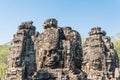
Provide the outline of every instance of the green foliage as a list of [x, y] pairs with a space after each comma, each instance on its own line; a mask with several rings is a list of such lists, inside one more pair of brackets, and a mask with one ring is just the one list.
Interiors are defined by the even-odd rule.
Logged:
[[114, 36], [112, 36], [112, 39], [115, 45], [115, 48], [117, 51], [119, 59], [120, 61], [120, 33], [118, 33]]
[[10, 44], [8, 43], [7, 43], [3, 45], [0, 45], [0, 78], [4, 77], [5, 76], [5, 72], [7, 68], [8, 64], [7, 66], [7, 58], [9, 51]]
[[5, 76], [5, 72], [7, 68], [8, 65], [2, 62], [0, 62], [0, 78], [3, 78]]
[[120, 40], [114, 40], [115, 47], [118, 53], [119, 61], [120, 59]]

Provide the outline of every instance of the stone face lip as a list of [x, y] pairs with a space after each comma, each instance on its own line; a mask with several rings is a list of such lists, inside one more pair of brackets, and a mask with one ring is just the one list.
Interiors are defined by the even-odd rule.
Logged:
[[[114, 46], [112, 42], [111, 43], [111, 38], [108, 36], [106, 36], [106, 32], [101, 30], [101, 28], [99, 27], [95, 27], [94, 29], [93, 27], [89, 33], [89, 37], [87, 38], [86, 39], [86, 40], [83, 46], [83, 64], [82, 68], [88, 75], [88, 79], [93, 80], [106, 80], [110, 79], [115, 80], [115, 78], [118, 78], [114, 76], [116, 75], [115, 74], [119, 72], [115, 71], [117, 72], [114, 71], [119, 67], [119, 62], [116, 50], [115, 51]], [[119, 75], [118, 73], [117, 75]]]
[[9, 58], [9, 66], [7, 70], [6, 80], [87, 80], [87, 74], [81, 70], [82, 62], [82, 58], [83, 54], [82, 53], [81, 38], [79, 33], [71, 28], [72, 27], [58, 27], [58, 22], [56, 19], [52, 18], [48, 19], [43, 23], [44, 32], [40, 33], [35, 31], [36, 29], [34, 25], [33, 27], [33, 22], [31, 21], [21, 23], [18, 27], [18, 31], [17, 32], [13, 37], [13, 39], [11, 45]]

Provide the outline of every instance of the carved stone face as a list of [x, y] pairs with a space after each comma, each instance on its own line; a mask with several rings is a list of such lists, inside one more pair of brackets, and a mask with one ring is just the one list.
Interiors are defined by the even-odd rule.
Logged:
[[92, 62], [92, 68], [95, 70], [100, 70], [102, 66], [102, 63], [100, 58], [95, 58], [97, 59], [93, 59]]
[[60, 58], [56, 50], [52, 49], [53, 50], [46, 51], [45, 56], [46, 54], [45, 62], [45, 66], [48, 67], [54, 67], [59, 65], [55, 65], [59, 62]]
[[101, 70], [102, 68], [102, 64], [101, 57], [103, 57], [99, 54], [94, 54], [94, 58], [93, 56], [91, 60], [92, 64], [92, 66], [91, 64], [92, 69], [97, 70]]

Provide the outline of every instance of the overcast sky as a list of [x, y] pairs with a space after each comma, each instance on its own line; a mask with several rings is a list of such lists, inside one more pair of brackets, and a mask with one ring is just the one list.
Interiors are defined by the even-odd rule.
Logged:
[[27, 21], [31, 21], [31, 19], [34, 23], [33, 24], [37, 29], [40, 33], [43, 32], [43, 28], [42, 25], [45, 20], [49, 18], [56, 18], [58, 21], [58, 25], [62, 27], [63, 26], [69, 26], [76, 30], [80, 33], [82, 37], [87, 37], [88, 33], [92, 27], [96, 27], [97, 26], [102, 27], [102, 29], [106, 31], [108, 36], [112, 36], [120, 32], [120, 0], [0, 0], [0, 44], [2, 44], [8, 42], [12, 40], [13, 36], [17, 31], [17, 26], [22, 22]]

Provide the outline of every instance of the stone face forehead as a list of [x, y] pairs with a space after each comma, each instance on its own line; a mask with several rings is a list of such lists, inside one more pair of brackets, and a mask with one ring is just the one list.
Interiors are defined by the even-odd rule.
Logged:
[[103, 56], [99, 53], [93, 53], [91, 56], [91, 60], [101, 59], [102, 57]]
[[103, 57], [100, 53], [96, 53], [92, 52], [93, 53], [88, 53], [84, 58], [85, 60], [89, 60], [92, 61], [98, 59], [102, 59]]

